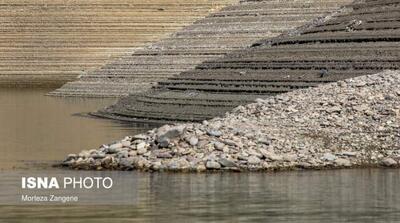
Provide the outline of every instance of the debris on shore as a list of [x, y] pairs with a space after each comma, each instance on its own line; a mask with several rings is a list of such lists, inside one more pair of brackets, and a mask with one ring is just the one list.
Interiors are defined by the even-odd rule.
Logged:
[[300, 169], [320, 169], [366, 167], [399, 167], [400, 155], [400, 89], [400, 71], [385, 71], [378, 74], [358, 77], [307, 89], [298, 90], [265, 99], [257, 99], [255, 103], [237, 107], [222, 118], [217, 118], [199, 123], [189, 123], [170, 126], [166, 125], [143, 134], [126, 137], [120, 141], [76, 154], [71, 154], [62, 162], [63, 166], [76, 169], [114, 170], [178, 171], [195, 172], [227, 170], [228, 171], [266, 171]]

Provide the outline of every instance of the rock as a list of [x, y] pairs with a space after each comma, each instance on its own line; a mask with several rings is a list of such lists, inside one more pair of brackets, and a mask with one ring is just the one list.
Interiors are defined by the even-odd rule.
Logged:
[[165, 125], [158, 129], [156, 136], [156, 139], [160, 148], [165, 148], [169, 146], [171, 139], [173, 139], [181, 135], [185, 132], [186, 127], [183, 125], [176, 126], [170, 127], [169, 125]]
[[212, 129], [213, 130], [207, 130], [207, 134], [211, 136], [218, 137], [222, 136], [222, 132], [221, 131]]
[[158, 140], [158, 146], [161, 148], [167, 148], [169, 146], [170, 142], [171, 141], [167, 138], [162, 138]]
[[130, 150], [128, 153], [128, 154], [130, 157], [137, 156], [137, 151], [135, 150]]
[[224, 144], [220, 142], [215, 142], [214, 144], [214, 148], [217, 150], [222, 151], [225, 145], [226, 144]]
[[177, 161], [179, 165], [181, 170], [186, 170], [190, 168], [190, 163], [184, 158], [182, 158]]
[[243, 153], [241, 155], [240, 153], [237, 157], [237, 159], [247, 161], [248, 159], [248, 155]]
[[119, 152], [120, 150], [121, 149], [111, 148], [107, 148], [105, 151], [106, 154], [114, 154]]
[[349, 160], [341, 158], [337, 158], [335, 161], [335, 164], [338, 166], [349, 167], [351, 166], [351, 162]]
[[258, 152], [253, 149], [248, 149], [247, 153], [251, 155], [255, 156], [259, 158], [262, 158], [264, 156], [262, 154]]
[[342, 108], [338, 106], [335, 106], [331, 107], [327, 109], [326, 108], [326, 112], [331, 113], [340, 113], [342, 110]]
[[111, 145], [110, 144], [109, 149], [111, 149], [115, 151], [122, 148], [123, 146], [123, 144], [121, 143], [116, 143]]
[[87, 158], [90, 157], [90, 152], [86, 150], [84, 150], [80, 152], [78, 156], [83, 158]]
[[200, 140], [197, 145], [197, 147], [203, 149], [209, 142], [205, 140]]
[[295, 154], [287, 154], [283, 155], [283, 160], [289, 162], [295, 162], [297, 160], [298, 156]]
[[110, 168], [114, 162], [114, 157], [113, 157], [109, 155], [110, 156], [107, 156], [101, 160], [101, 165], [105, 168]]
[[183, 125], [175, 126], [171, 127], [168, 125], [166, 125], [158, 129], [157, 134], [157, 139], [158, 141], [164, 139], [173, 139], [183, 134], [185, 130], [186, 127]]
[[262, 144], [269, 145], [272, 143], [272, 140], [268, 138], [259, 138], [257, 141], [257, 142]]
[[336, 156], [330, 153], [325, 153], [322, 158], [324, 160], [328, 161], [332, 161], [336, 160]]
[[313, 166], [309, 163], [305, 162], [301, 162], [297, 164], [297, 166], [304, 169], [308, 169], [312, 167]]
[[86, 170], [90, 169], [90, 164], [89, 160], [80, 158], [74, 163], [75, 168], [80, 169]]
[[162, 169], [162, 163], [158, 161], [156, 162], [154, 162], [151, 167], [152, 170], [157, 171], [161, 169]]
[[233, 161], [225, 158], [221, 158], [217, 161], [222, 165], [220, 166], [227, 167], [237, 167], [237, 164]]
[[220, 169], [221, 167], [221, 165], [217, 162], [210, 160], [212, 161], [208, 161], [206, 164], [206, 168], [209, 169]]
[[353, 156], [357, 156], [357, 153], [355, 152], [342, 152], [341, 155], [346, 156], [352, 157]]
[[229, 146], [237, 146], [237, 143], [234, 141], [229, 139], [225, 139], [224, 141], [223, 139], [223, 143]]
[[136, 148], [137, 150], [141, 150], [145, 148], [146, 147], [146, 143], [144, 142], [140, 142], [142, 143], [137, 144]]
[[134, 136], [133, 135], [133, 140], [146, 140], [147, 138], [147, 136], [143, 134], [139, 134]]
[[256, 156], [250, 156], [247, 161], [248, 163], [252, 165], [256, 165], [260, 163], [262, 161]]
[[117, 156], [119, 158], [125, 158], [129, 156], [129, 152], [127, 150], [123, 150], [119, 152], [118, 151]]
[[397, 165], [397, 163], [394, 159], [390, 158], [385, 158], [381, 161], [381, 165], [388, 167], [392, 167]]
[[180, 168], [180, 166], [178, 162], [174, 160], [173, 160], [167, 164], [167, 168], [170, 170], [174, 170], [173, 171], [181, 169]]
[[273, 152], [266, 150], [260, 150], [260, 151], [265, 158], [271, 161], [280, 161], [284, 158], [282, 156], [278, 155]]
[[157, 158], [171, 158], [173, 157], [170, 151], [155, 151], [154, 154]]
[[179, 170], [186, 170], [190, 168], [190, 164], [186, 159], [182, 158], [177, 160], [172, 160], [167, 164], [167, 168], [170, 170], [176, 171]]
[[77, 155], [75, 154], [69, 154], [64, 161], [65, 162], [67, 162], [73, 160], [77, 158]]
[[207, 168], [206, 167], [204, 164], [199, 164], [196, 168], [197, 172], [202, 172], [206, 171]]
[[129, 147], [131, 144], [131, 142], [129, 141], [121, 141], [122, 146], [125, 147]]
[[138, 155], [142, 155], [146, 153], [147, 151], [146, 145], [145, 142], [143, 146], [142, 144], [139, 148], [140, 143], [137, 148], [137, 153]]
[[189, 144], [192, 146], [196, 146], [197, 145], [199, 141], [197, 137], [191, 137], [189, 140]]
[[121, 158], [119, 162], [119, 165], [122, 170], [131, 170], [135, 167], [132, 164], [133, 162], [131, 158]]

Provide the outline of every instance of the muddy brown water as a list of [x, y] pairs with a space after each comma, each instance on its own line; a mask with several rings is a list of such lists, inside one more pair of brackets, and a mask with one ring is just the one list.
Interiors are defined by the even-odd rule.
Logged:
[[[357, 170], [315, 171], [271, 173], [182, 174], [172, 173], [114, 172], [110, 176], [132, 178], [136, 181], [134, 189], [137, 197], [135, 204], [127, 206], [59, 205], [54, 206], [36, 205], [0, 205], [0, 222], [275, 222], [400, 222], [400, 171], [396, 169], [363, 169]], [[39, 172], [50, 175], [55, 171], [49, 164], [62, 159], [67, 153], [76, 153], [83, 149], [95, 148], [101, 144], [120, 138], [126, 135], [144, 131], [153, 126], [129, 126], [108, 120], [94, 119], [71, 115], [80, 112], [88, 112], [110, 104], [113, 100], [105, 99], [54, 98], [43, 96], [49, 89], [0, 89], [0, 160], [1, 174], [16, 171]], [[7, 178], [0, 178], [0, 185], [9, 183]], [[0, 204], [2, 195], [9, 191], [0, 191]], [[68, 170], [58, 170], [68, 174]]]
[[102, 143], [106, 143], [123, 138], [124, 136], [133, 134], [144, 131], [151, 127], [141, 126], [128, 126], [107, 120], [82, 117], [78, 114], [93, 111], [113, 103], [114, 99], [93, 99], [71, 98], [59, 98], [44, 96], [50, 89], [0, 89], [0, 150], [2, 154], [0, 158], [0, 168], [4, 169], [17, 168], [23, 168], [29, 165], [41, 164], [52, 162], [63, 159], [68, 153], [77, 153], [82, 150], [98, 148]]

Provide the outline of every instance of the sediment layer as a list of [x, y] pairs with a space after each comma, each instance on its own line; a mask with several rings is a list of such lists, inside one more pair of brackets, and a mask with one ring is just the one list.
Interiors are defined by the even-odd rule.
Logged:
[[130, 121], [153, 121], [162, 122], [185, 121], [199, 121], [222, 115], [236, 106], [252, 102], [257, 98], [264, 98], [294, 90], [312, 87], [322, 84], [368, 74], [376, 73], [386, 69], [400, 69], [400, 24], [399, 20], [400, 6], [400, 0], [368, 0], [352, 4], [330, 18], [312, 23], [275, 38], [255, 42], [251, 48], [233, 52], [222, 58], [200, 64], [196, 68], [159, 82], [155, 88], [145, 93], [132, 95], [122, 99], [116, 104], [96, 114], [101, 116]]
[[315, 88], [302, 89], [272, 97], [244, 106], [239, 106], [222, 118], [217, 118], [201, 123], [190, 123], [172, 126], [166, 125], [141, 135], [129, 136], [120, 141], [102, 146], [98, 149], [83, 151], [79, 155], [70, 154], [61, 165], [76, 169], [115, 170], [184, 171], [217, 171], [221, 170], [234, 171], [248, 170], [253, 171], [263, 171], [297, 169], [319, 169], [365, 167], [399, 167], [400, 155], [400, 90], [400, 72], [386, 71], [379, 74], [364, 76], [319, 86]]
[[210, 12], [229, 4], [238, 2], [235, 0], [81, 0], [75, 1], [53, 0], [2, 0], [0, 7], [0, 59], [0, 86], [19, 85], [60, 85], [75, 79], [79, 75], [85, 74], [89, 71], [100, 67], [108, 61], [112, 61], [125, 54], [159, 39], [163, 38], [198, 19], [202, 18]]
[[194, 68], [202, 62], [219, 58], [230, 52], [248, 47], [256, 41], [264, 38], [277, 36], [286, 31], [302, 25], [315, 18], [336, 10], [342, 5], [350, 3], [350, 0], [331, 1], [319, 0], [298, 1], [294, 0], [268, 0], [252, 1], [248, 0], [238, 4], [226, 7], [217, 12], [212, 13], [203, 19], [196, 21], [193, 25], [187, 26], [170, 37], [127, 55], [102, 67], [102, 68], [81, 76], [79, 80], [67, 84], [50, 94], [57, 96], [81, 96], [104, 97], [115, 97], [145, 91], [152, 87], [156, 82]]

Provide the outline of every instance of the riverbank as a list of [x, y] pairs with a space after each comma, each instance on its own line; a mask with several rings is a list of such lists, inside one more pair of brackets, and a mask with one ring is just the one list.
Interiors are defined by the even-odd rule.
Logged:
[[400, 83], [400, 73], [396, 71], [386, 71], [378, 74], [359, 77], [324, 85], [314, 88], [298, 90], [263, 100], [259, 99], [254, 103], [236, 108], [222, 118], [217, 118], [201, 123], [190, 123], [172, 126], [166, 125], [139, 135], [126, 137], [122, 140], [102, 146], [98, 149], [83, 151], [76, 155], [71, 153], [61, 165], [74, 169], [119, 170], [131, 170], [135, 169], [157, 171], [167, 170], [172, 171], [214, 171], [218, 170], [239, 171], [243, 170], [256, 171], [299, 169], [317, 169], [367, 167], [398, 167], [400, 158], [400, 91], [396, 90]]

